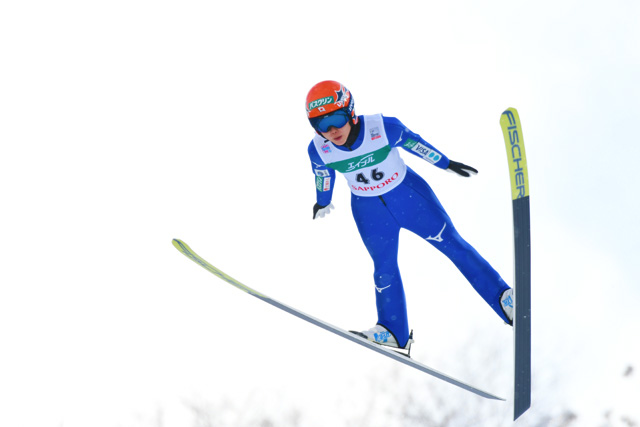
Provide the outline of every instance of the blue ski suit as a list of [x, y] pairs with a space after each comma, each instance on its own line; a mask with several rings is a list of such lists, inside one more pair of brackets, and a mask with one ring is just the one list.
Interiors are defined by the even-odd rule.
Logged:
[[[345, 175], [351, 188], [351, 205], [353, 216], [362, 239], [374, 263], [374, 280], [378, 322], [392, 333], [401, 347], [405, 346], [409, 338], [409, 330], [405, 294], [398, 264], [399, 233], [401, 228], [407, 229], [424, 239], [449, 258], [479, 294], [504, 321], [509, 323], [500, 304], [500, 297], [509, 287], [489, 263], [468, 243], [458, 233], [447, 213], [426, 181], [403, 163], [396, 150], [400, 147], [442, 169], [448, 169], [449, 159], [417, 134], [408, 129], [396, 117], [372, 116], [358, 116], [361, 121], [359, 134], [350, 147], [338, 146], [318, 135], [310, 143], [308, 152], [316, 178], [316, 193], [318, 206], [330, 205], [337, 170]], [[385, 160], [395, 162], [395, 169], [389, 166], [385, 169]], [[333, 163], [326, 160], [339, 159]], [[350, 152], [359, 154], [352, 157]]]

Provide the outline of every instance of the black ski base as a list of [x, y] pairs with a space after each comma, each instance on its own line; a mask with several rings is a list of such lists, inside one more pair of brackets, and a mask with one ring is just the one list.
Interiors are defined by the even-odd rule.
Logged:
[[515, 365], [514, 398], [514, 421], [531, 407], [531, 268], [530, 245], [530, 209], [529, 196], [513, 200], [513, 209], [515, 229], [515, 262], [516, 266], [515, 279], [516, 283], [515, 290], [515, 310], [514, 323]]

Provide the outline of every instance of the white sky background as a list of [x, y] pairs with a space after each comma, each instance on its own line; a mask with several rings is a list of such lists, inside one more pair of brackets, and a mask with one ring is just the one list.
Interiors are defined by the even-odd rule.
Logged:
[[[0, 425], [25, 426], [187, 425], [193, 417], [188, 405], [198, 405], [236, 425], [265, 414], [281, 424], [294, 420], [298, 409], [303, 420], [335, 425], [359, 419], [377, 404], [375, 392], [403, 395], [411, 391], [426, 402], [438, 396], [461, 407], [475, 406], [508, 424], [511, 416], [511, 333], [483, 303], [448, 260], [414, 235], [402, 234], [400, 261], [407, 293], [416, 359], [509, 399], [507, 403], [486, 401], [386, 360], [245, 295], [190, 263], [170, 245], [177, 236], [223, 271], [270, 296], [344, 328], [366, 329], [375, 323], [372, 265], [351, 218], [348, 189], [340, 176], [334, 195], [335, 212], [320, 221], [310, 220], [315, 194], [306, 148], [313, 134], [304, 115], [304, 99], [310, 86], [323, 79], [339, 79], [354, 93], [357, 113], [395, 115], [451, 158], [477, 167], [481, 174], [466, 181], [404, 153], [405, 161], [431, 184], [462, 235], [512, 283], [511, 203], [504, 145], [499, 125], [500, 113], [509, 106], [520, 111], [530, 168], [533, 258], [534, 408], [570, 409], [593, 423], [614, 407], [613, 420], [640, 414], [631, 404], [640, 398], [636, 265], [640, 235], [637, 184], [640, 54], [639, 5], [631, 1], [499, 2], [283, 2], [5, 1], [0, 8], [0, 171], [1, 183], [0, 332]], [[250, 411], [242, 421], [222, 409], [225, 403]], [[393, 425], [382, 411], [369, 425]], [[635, 376], [621, 377], [628, 364], [636, 367]]]

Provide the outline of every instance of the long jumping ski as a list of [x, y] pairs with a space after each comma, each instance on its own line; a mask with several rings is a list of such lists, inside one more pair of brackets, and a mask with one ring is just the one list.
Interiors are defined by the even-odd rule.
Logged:
[[531, 407], [531, 260], [530, 237], [530, 210], [528, 173], [524, 141], [519, 115], [515, 108], [509, 108], [501, 114], [500, 123], [505, 141], [511, 182], [514, 236], [514, 289], [515, 309], [513, 325], [514, 333], [514, 421]]
[[172, 241], [175, 248], [197, 264], [216, 276], [237, 288], [269, 304], [306, 321], [355, 343], [423, 372], [468, 391], [488, 399], [500, 400], [504, 401], [504, 399], [465, 383], [415, 361], [407, 356], [372, 342], [355, 334], [334, 326], [326, 322], [304, 313], [294, 308], [279, 302], [245, 285], [224, 273], [215, 267], [198, 255], [185, 243], [177, 238]]

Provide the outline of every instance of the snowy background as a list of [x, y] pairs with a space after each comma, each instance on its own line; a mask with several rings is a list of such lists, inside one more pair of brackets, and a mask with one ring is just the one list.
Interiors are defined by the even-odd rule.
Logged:
[[0, 8], [0, 227], [0, 426], [309, 426], [512, 425], [512, 335], [445, 257], [412, 234], [402, 234], [400, 260], [415, 337], [415, 359], [508, 399], [506, 403], [485, 400], [375, 354], [251, 298], [194, 265], [172, 247], [171, 238], [179, 238], [223, 271], [272, 297], [343, 328], [364, 329], [375, 323], [372, 265], [351, 218], [348, 189], [340, 176], [334, 195], [335, 212], [319, 221], [310, 220], [315, 194], [306, 148], [313, 134], [303, 111], [307, 90], [319, 80], [338, 79], [354, 93], [357, 113], [395, 115], [451, 158], [477, 167], [479, 176], [461, 180], [405, 153], [406, 162], [432, 185], [462, 235], [510, 282], [513, 275], [510, 189], [499, 116], [508, 106], [519, 109], [530, 167], [533, 267], [533, 407], [516, 425], [628, 426], [640, 424], [640, 356], [637, 273], [640, 234], [637, 162], [640, 155], [636, 126], [640, 118], [640, 5], [632, 1], [445, 2], [301, 1], [25, 1], [3, 2]]

